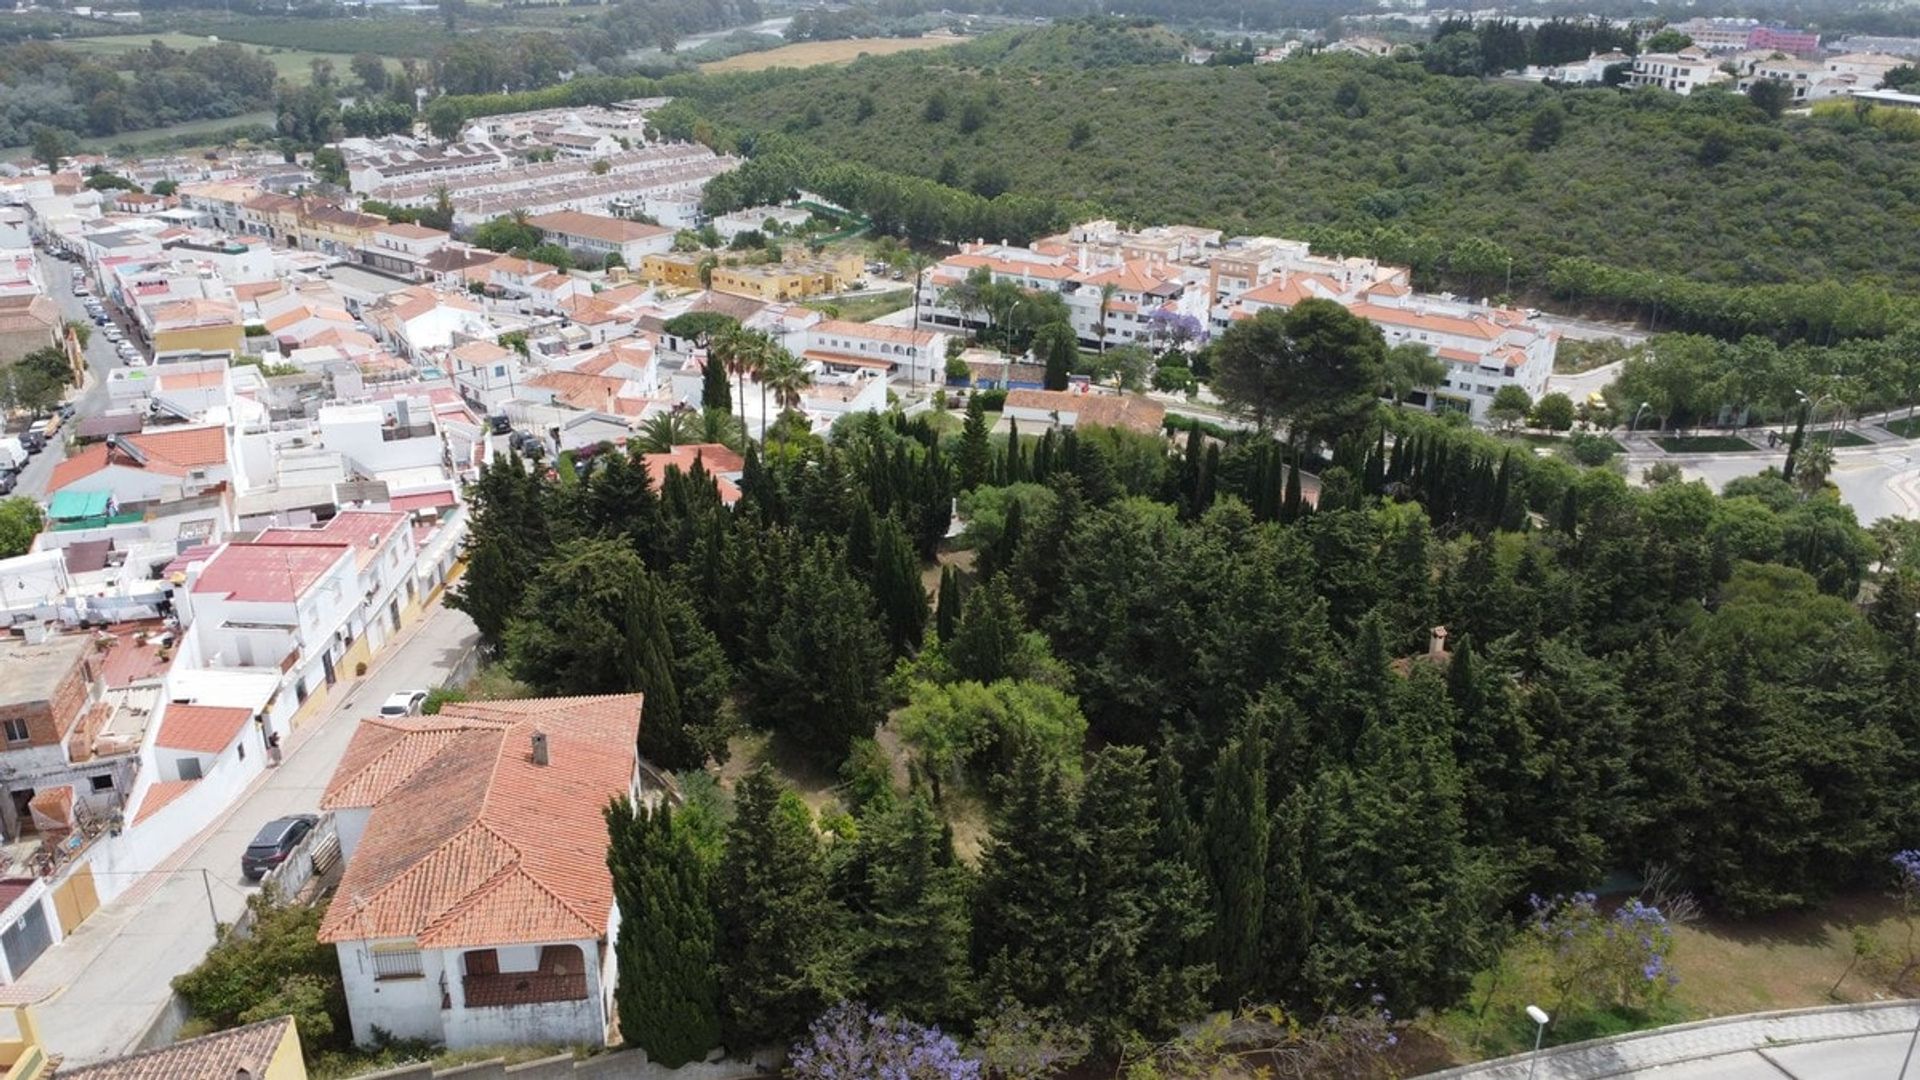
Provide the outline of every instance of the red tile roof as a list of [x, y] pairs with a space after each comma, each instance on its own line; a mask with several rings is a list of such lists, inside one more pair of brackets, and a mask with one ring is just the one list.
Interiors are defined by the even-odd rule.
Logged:
[[157, 747], [217, 755], [230, 745], [252, 716], [251, 711], [243, 708], [219, 707], [172, 703], [166, 706], [161, 727], [154, 740]]
[[[602, 809], [609, 799], [630, 790], [643, 698], [633, 695], [451, 704], [439, 716], [363, 720], [321, 800], [324, 808], [371, 806], [368, 823], [318, 935], [323, 942], [411, 937], [423, 948], [460, 948], [604, 938], [614, 897], [605, 863], [607, 838]], [[547, 736], [549, 764], [534, 764], [529, 746], [535, 731]]]
[[[232, 1080], [238, 1076], [266, 1077], [283, 1043], [297, 1038], [292, 1017], [285, 1016], [174, 1043], [128, 1056], [84, 1066], [61, 1066], [57, 1072], [61, 1080]], [[300, 1058], [296, 1049], [292, 1060]]]
[[138, 825], [193, 788], [200, 781], [194, 780], [157, 781], [149, 787], [133, 820], [134, 825]]

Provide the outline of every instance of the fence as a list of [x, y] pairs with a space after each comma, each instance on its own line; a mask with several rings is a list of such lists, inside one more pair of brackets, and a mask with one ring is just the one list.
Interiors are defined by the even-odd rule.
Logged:
[[435, 1070], [430, 1064], [423, 1063], [367, 1074], [355, 1080], [754, 1080], [772, 1075], [772, 1070], [751, 1062], [692, 1063], [673, 1070], [650, 1062], [640, 1051], [622, 1051], [577, 1060], [566, 1054], [510, 1066], [500, 1059]]
[[[336, 820], [332, 813], [325, 813], [312, 831], [295, 847], [286, 859], [262, 878], [262, 890], [270, 889], [282, 900], [291, 901], [298, 897], [315, 878], [324, 876], [339, 864], [341, 856]], [[236, 918], [230, 932], [243, 936], [249, 934], [255, 916], [250, 906]]]

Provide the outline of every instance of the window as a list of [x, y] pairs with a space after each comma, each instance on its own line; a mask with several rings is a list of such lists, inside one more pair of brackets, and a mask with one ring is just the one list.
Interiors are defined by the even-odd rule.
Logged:
[[96, 793], [112, 791], [114, 787], [112, 775], [98, 775], [90, 778], [91, 790]]
[[411, 979], [424, 977], [419, 950], [411, 945], [374, 945], [371, 954], [375, 980]]
[[4, 729], [6, 740], [10, 743], [28, 742], [30, 735], [25, 719], [7, 719], [4, 723]]

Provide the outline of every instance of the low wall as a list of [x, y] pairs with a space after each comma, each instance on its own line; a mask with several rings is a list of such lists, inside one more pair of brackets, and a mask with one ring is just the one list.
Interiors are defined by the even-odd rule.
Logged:
[[773, 1075], [768, 1071], [750, 1062], [692, 1063], [673, 1070], [651, 1063], [640, 1051], [621, 1051], [576, 1061], [568, 1054], [510, 1066], [500, 1059], [438, 1070], [425, 1063], [362, 1075], [355, 1080], [616, 1080], [746, 1080]]

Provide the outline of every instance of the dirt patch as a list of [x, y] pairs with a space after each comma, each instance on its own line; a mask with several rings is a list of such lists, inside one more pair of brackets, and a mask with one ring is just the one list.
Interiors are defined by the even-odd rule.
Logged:
[[884, 55], [949, 46], [967, 39], [955, 36], [928, 36], [919, 38], [865, 38], [815, 42], [802, 42], [769, 50], [742, 54], [701, 65], [701, 71], [712, 73], [756, 71], [779, 67], [799, 68], [827, 64], [847, 64], [863, 55]]

